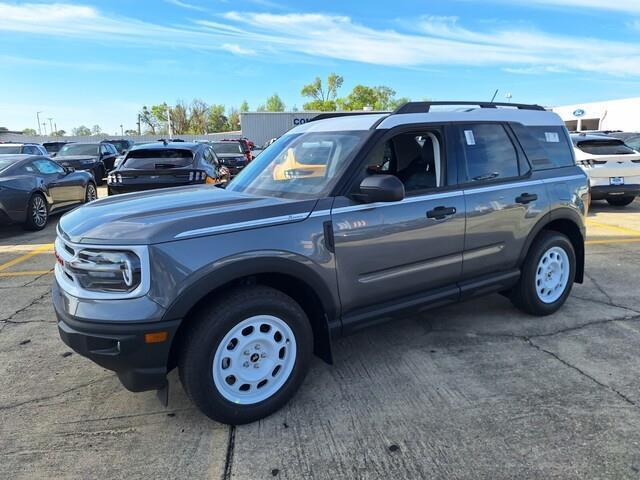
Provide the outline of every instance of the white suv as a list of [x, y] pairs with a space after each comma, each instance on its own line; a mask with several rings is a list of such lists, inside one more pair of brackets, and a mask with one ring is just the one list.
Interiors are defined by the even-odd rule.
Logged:
[[600, 200], [605, 199], [611, 206], [626, 206], [633, 202], [636, 196], [640, 195], [640, 153], [625, 144], [622, 140], [601, 134], [581, 134], [571, 134], [577, 164], [588, 174], [589, 178], [592, 200]]

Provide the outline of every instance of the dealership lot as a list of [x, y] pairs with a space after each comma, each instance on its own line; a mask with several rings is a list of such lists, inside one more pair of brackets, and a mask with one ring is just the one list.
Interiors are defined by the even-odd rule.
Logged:
[[517, 478], [637, 478], [640, 474], [640, 351], [640, 298], [637, 294], [640, 264], [640, 200], [625, 209], [613, 209], [603, 202], [593, 204], [589, 217], [585, 284], [575, 286], [570, 298], [560, 313], [540, 319], [516, 311], [504, 297], [494, 295], [376, 327], [334, 343], [335, 365], [331, 367], [316, 359], [301, 392], [282, 410], [260, 422], [239, 427], [223, 426], [207, 419], [187, 400], [174, 371], [170, 376], [170, 404], [165, 410], [152, 392], [133, 394], [124, 390], [113, 374], [71, 352], [58, 338], [50, 297], [52, 253], [56, 219], [42, 232], [28, 233], [13, 227], [0, 231], [0, 443], [0, 478], [67, 477], [108, 477], [271, 478]]

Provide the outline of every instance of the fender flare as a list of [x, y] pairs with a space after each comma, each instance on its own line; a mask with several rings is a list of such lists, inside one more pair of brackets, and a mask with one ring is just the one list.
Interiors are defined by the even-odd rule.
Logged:
[[235, 280], [248, 276], [269, 273], [284, 274], [292, 277], [312, 288], [317, 295], [329, 320], [338, 318], [339, 308], [329, 288], [319, 274], [315, 272], [311, 266], [312, 262], [304, 257], [287, 252], [252, 252], [237, 258], [228, 258], [208, 269], [195, 273], [187, 284], [183, 286], [175, 301], [169, 306], [165, 315], [165, 319], [177, 319], [182, 318], [200, 301], [214, 290]]
[[533, 242], [540, 232], [551, 223], [558, 220], [567, 220], [574, 224], [578, 229], [582, 238], [582, 247], [576, 250], [576, 272], [575, 283], [582, 283], [584, 275], [584, 264], [585, 260], [584, 247], [585, 233], [584, 220], [581, 214], [575, 210], [567, 207], [561, 207], [545, 214], [535, 225], [529, 234], [522, 250], [518, 261], [518, 265], [522, 265], [528, 253]]

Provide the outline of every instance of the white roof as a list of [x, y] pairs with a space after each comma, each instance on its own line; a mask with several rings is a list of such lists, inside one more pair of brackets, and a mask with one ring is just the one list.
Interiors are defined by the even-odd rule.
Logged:
[[564, 126], [562, 119], [554, 112], [539, 110], [528, 110], [512, 108], [475, 108], [465, 111], [454, 110], [450, 111], [434, 111], [422, 113], [398, 114], [361, 114], [349, 116], [336, 117], [308, 122], [294, 128], [289, 133], [316, 132], [347, 131], [369, 130], [378, 121], [377, 129], [389, 129], [397, 126], [409, 124], [439, 124], [451, 122], [477, 122], [481, 121], [494, 122], [514, 122], [529, 126]]

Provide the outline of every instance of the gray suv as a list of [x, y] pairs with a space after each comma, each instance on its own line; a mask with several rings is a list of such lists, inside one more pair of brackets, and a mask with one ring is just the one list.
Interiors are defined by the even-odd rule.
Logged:
[[410, 102], [391, 114], [325, 114], [288, 132], [265, 150], [223, 189], [207, 184], [123, 195], [94, 201], [63, 216], [58, 225], [53, 300], [62, 340], [76, 351], [115, 373], [130, 391], [156, 390], [167, 401], [167, 373], [177, 367], [182, 385], [192, 400], [208, 417], [237, 425], [263, 418], [283, 406], [299, 388], [309, 368], [312, 352], [331, 364], [331, 340], [379, 322], [490, 292], [506, 294], [519, 309], [534, 315], [550, 315], [563, 305], [575, 282], [583, 282], [585, 219], [589, 198], [587, 177], [575, 163], [569, 136], [559, 116], [533, 105], [455, 102]]

